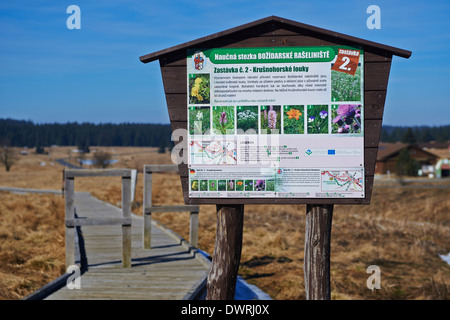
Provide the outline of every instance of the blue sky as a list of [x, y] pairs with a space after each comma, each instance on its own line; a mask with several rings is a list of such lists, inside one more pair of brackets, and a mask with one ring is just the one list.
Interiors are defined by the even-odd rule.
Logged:
[[[383, 125], [450, 125], [449, 80], [450, 62], [450, 0], [428, 1], [382, 1], [378, 0], [302, 1], [297, 0], [195, 1], [94, 0], [46, 1], [42, 0], [14, 1], [0, 0], [0, 117], [34, 121], [38, 123], [69, 122], [118, 123], [127, 122], [150, 123], [169, 123], [160, 70], [158, 62], [143, 64], [138, 60], [140, 56], [273, 15], [412, 51], [410, 59], [394, 57], [391, 69]], [[66, 26], [67, 15], [66, 10], [69, 5], [78, 5], [81, 10], [81, 30], [69, 30]], [[369, 16], [365, 10], [372, 4], [379, 5], [381, 12], [381, 30], [369, 30], [365, 24]]]

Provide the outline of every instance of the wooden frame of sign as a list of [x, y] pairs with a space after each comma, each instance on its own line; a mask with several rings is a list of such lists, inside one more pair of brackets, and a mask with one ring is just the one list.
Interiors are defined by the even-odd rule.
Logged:
[[263, 19], [156, 52], [141, 56], [140, 59], [144, 64], [159, 59], [167, 104], [172, 130], [182, 128], [187, 129], [187, 106], [186, 53], [188, 49], [199, 48], [230, 48], [263, 47], [316, 46], [347, 46], [361, 48], [364, 52], [364, 157], [365, 179], [365, 198], [212, 198], [189, 198], [189, 171], [187, 165], [183, 163], [178, 166], [183, 190], [185, 204], [370, 204], [378, 146], [381, 129], [384, 106], [391, 63], [393, 54], [407, 59], [412, 52], [311, 26], [274, 16]]
[[213, 261], [207, 283], [207, 300], [229, 300], [234, 298], [236, 279], [239, 265], [242, 243], [244, 204], [306, 204], [305, 253], [304, 266], [306, 299], [331, 299], [330, 278], [330, 259], [331, 227], [334, 204], [370, 204], [377, 153], [390, 68], [393, 54], [408, 59], [412, 52], [357, 38], [293, 21], [274, 16], [270, 16], [247, 24], [140, 57], [143, 63], [159, 60], [172, 130], [181, 129], [188, 129], [187, 99], [188, 95], [187, 67], [187, 52], [192, 49], [243, 48], [315, 47], [342, 46], [361, 49], [364, 54], [363, 64], [364, 86], [363, 100], [364, 110], [363, 114], [364, 132], [363, 138], [364, 152], [364, 176], [365, 182], [364, 197], [355, 198], [194, 198], [189, 196], [189, 169], [186, 163], [179, 164], [179, 172], [182, 184], [185, 204], [215, 204], [217, 209], [217, 221], [216, 244], [213, 256]]

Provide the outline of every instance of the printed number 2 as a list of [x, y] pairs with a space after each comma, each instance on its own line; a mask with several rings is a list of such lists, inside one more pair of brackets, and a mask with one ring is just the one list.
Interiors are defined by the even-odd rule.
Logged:
[[346, 67], [349, 62], [350, 62], [350, 58], [346, 56], [345, 55], [342, 59], [343, 63], [340, 67], [339, 65], [339, 69], [344, 70], [350, 71], [352, 69]]

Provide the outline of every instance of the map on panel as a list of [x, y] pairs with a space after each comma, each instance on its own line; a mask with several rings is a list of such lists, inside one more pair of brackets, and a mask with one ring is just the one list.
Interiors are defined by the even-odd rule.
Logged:
[[195, 164], [197, 165], [201, 164], [208, 165], [218, 165], [223, 164], [232, 165], [236, 164], [237, 160], [236, 154], [237, 154], [235, 141], [226, 141], [216, 140], [210, 141], [196, 140], [192, 140], [191, 143], [191, 164]]
[[346, 191], [363, 192], [363, 170], [326, 170], [321, 172], [322, 177], [321, 182], [323, 191], [331, 191], [335, 192], [340, 191]]

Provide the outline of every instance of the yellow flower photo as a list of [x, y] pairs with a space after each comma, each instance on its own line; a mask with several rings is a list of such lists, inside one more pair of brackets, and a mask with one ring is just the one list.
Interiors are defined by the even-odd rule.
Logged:
[[189, 74], [189, 104], [210, 104], [210, 74]]

